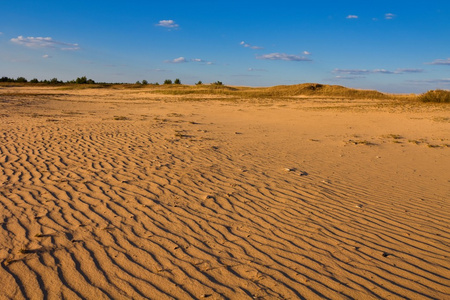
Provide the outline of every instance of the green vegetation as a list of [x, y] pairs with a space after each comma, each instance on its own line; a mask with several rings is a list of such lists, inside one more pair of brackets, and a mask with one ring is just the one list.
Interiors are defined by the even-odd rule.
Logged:
[[398, 95], [386, 94], [373, 90], [362, 90], [347, 88], [343, 86], [335, 85], [326, 85], [315, 83], [307, 83], [292, 85], [283, 85], [268, 87], [240, 87], [226, 86], [220, 81], [216, 81], [209, 84], [205, 84], [200, 80], [194, 85], [183, 85], [178, 77], [176, 80], [166, 79], [163, 85], [157, 83], [150, 83], [146, 80], [138, 81], [134, 84], [126, 83], [100, 83], [83, 76], [70, 81], [64, 82], [56, 78], [41, 80], [34, 78], [29, 81], [23, 77], [14, 78], [4, 77], [0, 77], [0, 84], [23, 86], [24, 85], [56, 85], [63, 89], [107, 88], [121, 89], [132, 88], [142, 88], [149, 93], [158, 93], [170, 95], [220, 95], [227, 99], [257, 99], [261, 98], [280, 99], [293, 99], [306, 97], [311, 98], [331, 98], [335, 100], [344, 99], [350, 100], [361, 99], [398, 100], [400, 104], [406, 101], [420, 101], [426, 103], [450, 103], [450, 91], [442, 90], [432, 90], [420, 95]]
[[423, 102], [427, 102], [446, 103], [450, 103], [450, 91], [442, 90], [436, 89], [438, 90], [431, 90], [419, 96], [419, 100]]

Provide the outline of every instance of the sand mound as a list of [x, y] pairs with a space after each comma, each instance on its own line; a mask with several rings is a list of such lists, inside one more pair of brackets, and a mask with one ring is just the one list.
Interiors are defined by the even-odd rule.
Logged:
[[256, 103], [211, 101], [181, 101], [171, 98], [150, 99], [139, 91], [70, 91], [63, 95], [47, 91], [45, 96], [0, 96], [0, 226], [0, 299], [190, 299], [300, 299], [304, 298], [359, 299], [450, 298], [450, 176], [450, 123], [446, 110], [420, 108], [406, 112], [399, 109], [380, 109], [362, 102], [343, 107], [340, 103], [285, 102]]

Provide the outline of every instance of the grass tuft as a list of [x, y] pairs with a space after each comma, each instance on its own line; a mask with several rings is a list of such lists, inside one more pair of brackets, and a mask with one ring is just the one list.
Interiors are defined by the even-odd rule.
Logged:
[[423, 102], [445, 103], [450, 103], [450, 91], [442, 90], [436, 89], [438, 90], [431, 90], [419, 96], [419, 100]]

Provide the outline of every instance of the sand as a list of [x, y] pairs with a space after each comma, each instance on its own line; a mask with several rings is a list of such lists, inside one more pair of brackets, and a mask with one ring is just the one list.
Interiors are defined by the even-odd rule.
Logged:
[[0, 87], [0, 299], [390, 299], [450, 299], [450, 113], [447, 105], [395, 104], [378, 100], [336, 100], [327, 99], [241, 100], [191, 95], [189, 99], [177, 96], [151, 94], [145, 89], [124, 90], [106, 89], [67, 90], [35, 87]]

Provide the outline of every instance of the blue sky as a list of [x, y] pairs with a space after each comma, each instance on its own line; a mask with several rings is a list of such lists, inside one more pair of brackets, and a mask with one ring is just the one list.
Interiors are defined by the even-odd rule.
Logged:
[[420, 93], [434, 88], [450, 89], [450, 0], [406, 1], [386, 0], [334, 1], [180, 1], [176, 0], [166, 1], [52, 1], [10, 1], [0, 0], [0, 76], [69, 80], [82, 76], [105, 82], [133, 82], [144, 80], [161, 83], [165, 80], [179, 78], [184, 84], [194, 84], [200, 80], [206, 83], [220, 81], [228, 85], [255, 86], [268, 86], [314, 82], [396, 93]]

